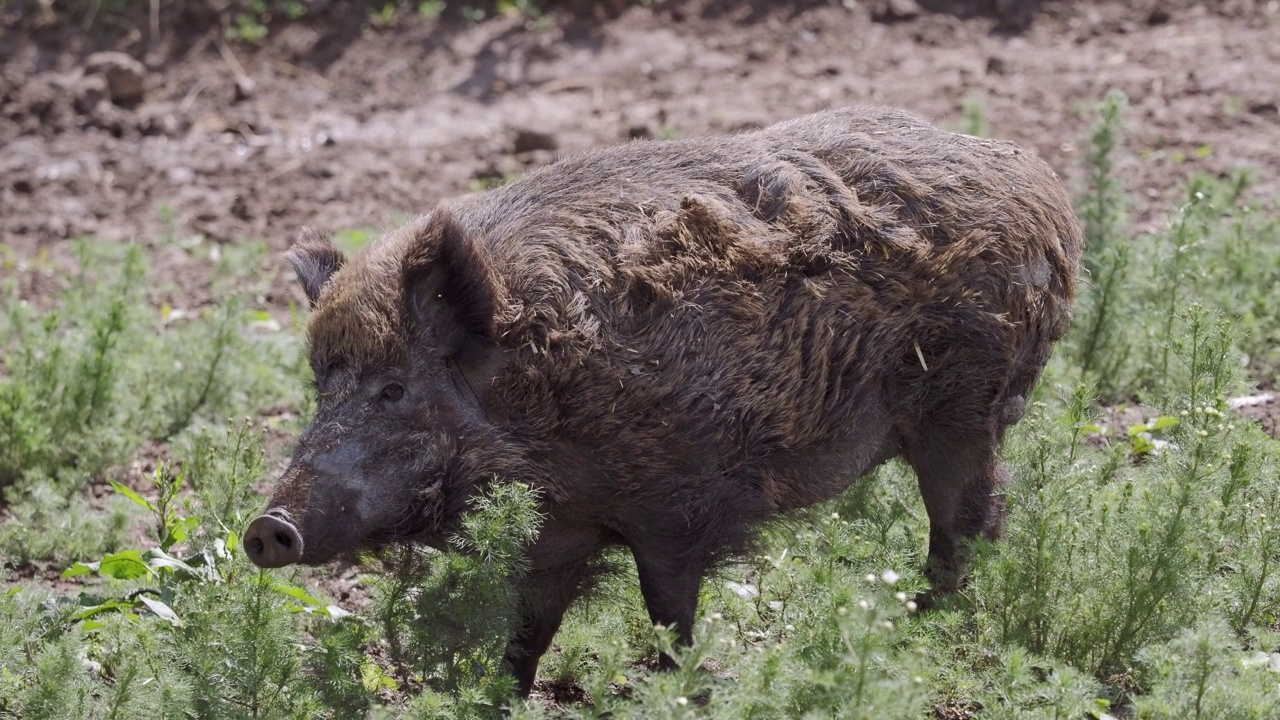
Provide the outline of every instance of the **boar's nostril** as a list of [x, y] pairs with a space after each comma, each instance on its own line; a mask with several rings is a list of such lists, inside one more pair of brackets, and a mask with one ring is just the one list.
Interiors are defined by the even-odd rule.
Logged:
[[255, 519], [249, 526], [245, 533], [244, 546], [247, 554], [256, 565], [266, 568], [276, 568], [299, 562], [302, 557], [303, 542], [300, 534], [293, 524], [278, 514], [269, 512]]

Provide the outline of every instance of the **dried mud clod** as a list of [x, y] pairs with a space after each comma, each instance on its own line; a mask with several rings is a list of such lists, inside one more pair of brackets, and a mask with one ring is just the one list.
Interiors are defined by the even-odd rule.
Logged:
[[100, 75], [104, 78], [109, 98], [116, 105], [127, 108], [133, 108], [142, 102], [144, 95], [144, 85], [147, 73], [145, 66], [139, 61], [125, 53], [109, 51], [92, 54], [87, 58], [84, 71], [86, 76]]

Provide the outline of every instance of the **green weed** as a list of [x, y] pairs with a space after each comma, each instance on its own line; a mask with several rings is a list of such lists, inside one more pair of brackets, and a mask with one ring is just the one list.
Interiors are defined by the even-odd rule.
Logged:
[[473, 511], [464, 518], [461, 531], [451, 541], [451, 551], [442, 553], [405, 548], [399, 555], [395, 574], [376, 584], [376, 616], [392, 657], [405, 680], [421, 683], [456, 705], [459, 712], [477, 713], [481, 707], [499, 708], [513, 691], [512, 679], [503, 672], [501, 661], [518, 613], [514, 582], [525, 571], [523, 548], [536, 537], [539, 520], [534, 493], [524, 486], [495, 482], [488, 493], [472, 502]]
[[1102, 104], [1087, 160], [1089, 185], [1079, 209], [1087, 241], [1077, 318], [1066, 343], [1083, 379], [1096, 385], [1103, 401], [1134, 399], [1149, 401], [1185, 383], [1186, 373], [1173, 357], [1173, 326], [1181, 309], [1195, 302], [1222, 313], [1236, 329], [1234, 352], [1242, 354], [1255, 380], [1274, 381], [1280, 368], [1279, 350], [1280, 305], [1267, 289], [1280, 280], [1280, 224], [1275, 213], [1244, 199], [1252, 175], [1240, 169], [1224, 178], [1196, 177], [1189, 187], [1186, 200], [1171, 216], [1167, 228], [1152, 235], [1131, 236], [1127, 230], [1124, 192], [1114, 168], [1120, 148], [1123, 96], [1112, 93]]
[[986, 117], [985, 106], [981, 99], [974, 97], [963, 99], [961, 106], [964, 121], [962, 131], [966, 134], [981, 137], [991, 137], [990, 125]]
[[[157, 309], [146, 299], [147, 273], [140, 248], [110, 249], [85, 244], [80, 247], [82, 271], [48, 310], [14, 299], [0, 328], [0, 347], [5, 350], [3, 371], [0, 375], [0, 486], [14, 518], [0, 527], [0, 552], [24, 561], [43, 558], [62, 560], [111, 549], [122, 531], [123, 515], [116, 509], [105, 515], [88, 514], [82, 528], [66, 510], [86, 507], [79, 495], [91, 482], [109, 479], [147, 442], [184, 445], [215, 428], [226, 415], [253, 413], [269, 405], [302, 406], [304, 402], [298, 380], [300, 353], [296, 339], [265, 327], [258, 312], [246, 312], [235, 295], [215, 309], [200, 310], [185, 318], [167, 305]], [[252, 286], [253, 254], [224, 258], [238, 267], [235, 271], [224, 265], [214, 282]], [[238, 510], [243, 505], [250, 480], [239, 488]], [[43, 533], [59, 526], [64, 532]]]

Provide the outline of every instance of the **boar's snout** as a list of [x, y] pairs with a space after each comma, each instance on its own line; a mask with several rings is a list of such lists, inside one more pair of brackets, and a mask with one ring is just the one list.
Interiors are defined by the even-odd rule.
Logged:
[[245, 549], [253, 563], [263, 568], [278, 568], [299, 562], [303, 554], [303, 542], [301, 534], [282, 510], [271, 510], [252, 521], [246, 531], [244, 542]]

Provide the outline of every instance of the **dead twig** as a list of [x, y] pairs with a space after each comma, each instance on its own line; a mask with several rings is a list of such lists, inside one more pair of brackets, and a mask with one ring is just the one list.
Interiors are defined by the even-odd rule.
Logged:
[[323, 89], [328, 89], [332, 83], [325, 77], [321, 74], [311, 69], [299, 66], [280, 59], [274, 59], [272, 62], [282, 71], [286, 74], [296, 78], [300, 78], [310, 80]]
[[220, 33], [214, 36], [220, 54], [235, 77], [237, 85], [245, 87], [253, 87], [253, 80], [244, 69]]
[[266, 183], [270, 184], [280, 177], [302, 167], [305, 161], [301, 158], [295, 158], [281, 166], [267, 176]]
[[195, 84], [185, 95], [179, 106], [179, 114], [184, 115], [189, 112], [192, 106], [199, 95], [208, 84], [204, 81], [200, 81]]
[[150, 0], [150, 40], [153, 48], [159, 43], [160, 37], [160, 0]]

